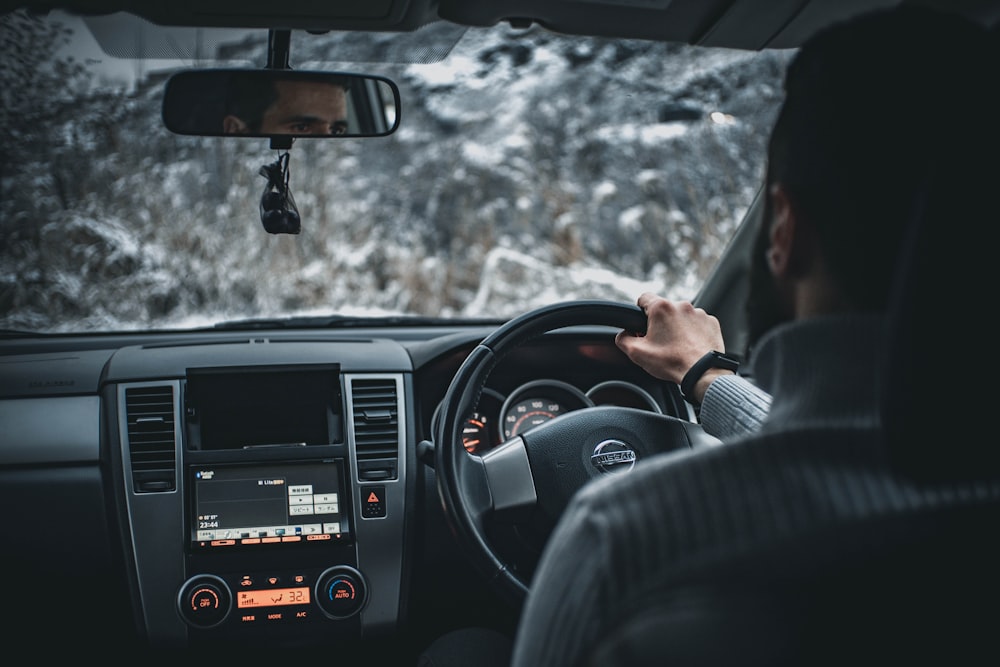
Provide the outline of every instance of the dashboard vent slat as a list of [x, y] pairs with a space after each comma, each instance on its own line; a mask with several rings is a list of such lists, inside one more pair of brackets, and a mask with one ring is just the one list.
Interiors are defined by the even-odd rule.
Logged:
[[399, 410], [396, 381], [390, 377], [386, 379], [354, 379], [352, 384], [353, 416], [356, 454], [359, 462], [359, 468], [367, 468], [366, 462], [374, 463], [380, 460], [390, 467], [395, 477], [395, 462], [398, 458], [400, 436], [399, 429]]
[[176, 461], [173, 387], [165, 386], [127, 388], [125, 394], [127, 429], [134, 492], [139, 493], [174, 491], [176, 487], [175, 465]]

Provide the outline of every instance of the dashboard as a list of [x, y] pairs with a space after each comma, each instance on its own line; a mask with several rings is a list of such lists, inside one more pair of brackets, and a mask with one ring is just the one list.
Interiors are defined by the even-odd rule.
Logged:
[[[101, 601], [101, 614], [79, 614], [72, 626], [82, 638], [134, 636], [137, 645], [168, 648], [340, 646], [445, 630], [451, 619], [467, 623], [470, 594], [499, 606], [469, 571], [448, 530], [437, 499], [432, 461], [419, 457], [420, 444], [430, 444], [448, 385], [466, 356], [491, 329], [454, 327], [236, 332], [191, 332], [41, 337], [0, 342], [0, 502], [4, 508], [3, 550], [12, 593], [25, 628], [50, 628], [68, 600]], [[496, 366], [462, 436], [465, 448], [476, 457], [560, 414], [597, 405], [620, 405], [694, 419], [674, 385], [655, 380], [633, 364], [613, 345], [613, 329], [575, 326], [523, 343]]]

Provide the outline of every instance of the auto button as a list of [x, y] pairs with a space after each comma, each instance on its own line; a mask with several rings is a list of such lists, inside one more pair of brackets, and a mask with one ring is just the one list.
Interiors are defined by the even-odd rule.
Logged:
[[320, 576], [316, 586], [316, 600], [323, 612], [329, 617], [335, 619], [343, 619], [354, 615], [362, 608], [367, 598], [367, 592], [364, 579], [360, 572], [349, 566], [341, 565], [329, 569]]

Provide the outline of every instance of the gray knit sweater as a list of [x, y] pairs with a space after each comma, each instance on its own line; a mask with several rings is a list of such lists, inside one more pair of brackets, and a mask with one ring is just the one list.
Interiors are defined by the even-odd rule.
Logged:
[[709, 386], [700, 409], [699, 419], [706, 432], [724, 441], [732, 437], [754, 432], [758, 429], [766, 416], [771, 404], [771, 396], [745, 377], [740, 375], [725, 375], [717, 378]]

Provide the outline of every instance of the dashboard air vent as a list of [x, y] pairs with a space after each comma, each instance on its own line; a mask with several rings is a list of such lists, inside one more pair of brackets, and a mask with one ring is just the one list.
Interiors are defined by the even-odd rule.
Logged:
[[381, 379], [354, 379], [352, 385], [354, 434], [359, 478], [367, 481], [396, 478], [399, 443], [399, 411], [396, 382], [393, 378]]
[[175, 491], [176, 486], [175, 464], [176, 460], [173, 387], [163, 386], [127, 388], [125, 394], [127, 425], [134, 493]]

